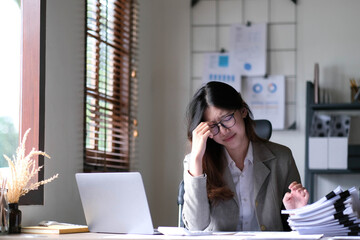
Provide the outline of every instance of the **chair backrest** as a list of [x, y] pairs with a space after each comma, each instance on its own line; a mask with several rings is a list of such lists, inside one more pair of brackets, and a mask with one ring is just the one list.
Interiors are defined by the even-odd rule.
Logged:
[[[267, 140], [269, 140], [272, 134], [272, 125], [270, 121], [265, 119], [260, 119], [258, 120], [254, 120], [255, 122], [255, 131], [258, 136]], [[182, 180], [179, 185], [178, 197], [177, 202], [179, 207], [178, 220], [178, 226], [180, 227], [184, 227], [184, 224], [182, 218], [182, 207], [184, 203], [184, 198], [183, 198], [185, 190], [184, 189], [184, 181]]]
[[270, 121], [265, 119], [258, 119], [260, 120], [255, 120], [255, 131], [258, 136], [265, 139], [269, 140], [272, 134], [272, 125]]

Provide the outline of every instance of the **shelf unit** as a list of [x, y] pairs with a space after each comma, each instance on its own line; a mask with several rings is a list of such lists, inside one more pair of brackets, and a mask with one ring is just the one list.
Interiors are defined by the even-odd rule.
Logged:
[[326, 174], [347, 174], [360, 173], [360, 169], [338, 169], [340, 170], [332, 169], [309, 169], [309, 138], [311, 125], [314, 113], [318, 111], [328, 111], [329, 113], [343, 111], [360, 111], [360, 103], [335, 103], [331, 104], [325, 103], [314, 103], [314, 86], [312, 82], [308, 81], [306, 88], [307, 92], [306, 101], [306, 134], [305, 153], [305, 186], [308, 190], [310, 194], [310, 203], [314, 202], [314, 179], [315, 175]]

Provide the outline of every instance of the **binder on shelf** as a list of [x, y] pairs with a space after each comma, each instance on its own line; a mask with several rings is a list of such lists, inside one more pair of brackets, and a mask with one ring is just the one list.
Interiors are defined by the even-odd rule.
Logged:
[[350, 124], [351, 120], [350, 116], [342, 115], [331, 115], [330, 128], [328, 142], [328, 165], [329, 169], [348, 169], [348, 139], [350, 128]]
[[[309, 168], [312, 169], [328, 169], [328, 150], [327, 152], [328, 144], [328, 138], [326, 137], [310, 137], [309, 140]], [[325, 149], [322, 152], [321, 149]]]
[[310, 131], [309, 144], [309, 169], [328, 169], [328, 137], [331, 117], [327, 115], [319, 115], [315, 114], [313, 117]]
[[309, 146], [309, 169], [348, 169], [348, 140], [350, 129], [351, 118], [346, 115], [333, 115], [315, 114], [313, 117], [312, 124], [310, 129]]

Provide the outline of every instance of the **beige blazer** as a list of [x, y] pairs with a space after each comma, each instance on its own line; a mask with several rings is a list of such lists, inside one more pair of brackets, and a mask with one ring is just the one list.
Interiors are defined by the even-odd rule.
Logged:
[[[282, 200], [284, 195], [288, 190], [290, 183], [294, 181], [300, 182], [300, 177], [290, 149], [282, 145], [271, 142], [252, 142], [253, 146], [254, 166], [254, 177], [253, 182], [255, 201], [255, 210], [259, 226], [262, 231], [280, 231], [284, 230], [281, 218]], [[190, 156], [186, 155], [184, 162], [184, 184], [185, 188], [183, 212], [183, 220], [186, 227], [191, 230], [228, 231], [235, 231], [239, 220], [239, 201], [236, 195], [230, 200], [220, 202], [216, 205], [211, 205], [207, 197], [206, 184], [206, 176], [196, 177], [192, 177], [187, 170], [187, 163]], [[235, 193], [235, 186], [231, 176], [230, 170], [226, 168], [224, 178], [231, 190]]]

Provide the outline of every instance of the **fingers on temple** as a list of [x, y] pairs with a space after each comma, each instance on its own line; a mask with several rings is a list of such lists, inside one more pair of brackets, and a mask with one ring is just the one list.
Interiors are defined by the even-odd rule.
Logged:
[[204, 134], [207, 130], [208, 132], [209, 128], [208, 124], [204, 123], [206, 122], [201, 122], [194, 130], [195, 133], [200, 134]]
[[201, 122], [195, 130], [196, 130], [196, 134], [201, 135], [207, 138], [208, 137], [212, 138], [212, 136], [209, 125], [205, 122]]

